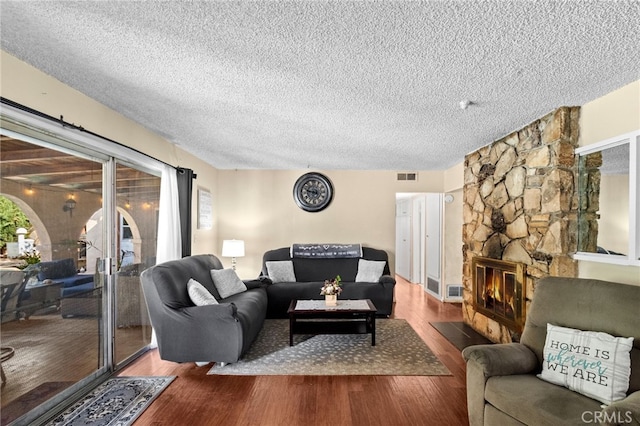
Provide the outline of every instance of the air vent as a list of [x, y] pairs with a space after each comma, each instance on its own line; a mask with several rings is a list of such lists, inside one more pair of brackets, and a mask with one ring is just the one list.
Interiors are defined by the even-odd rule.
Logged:
[[408, 173], [404, 172], [402, 173], [398, 173], [397, 176], [397, 180], [400, 181], [417, 181], [417, 173], [413, 172]]
[[447, 285], [447, 297], [451, 298], [458, 297], [462, 297], [463, 295], [463, 286], [459, 285]]
[[439, 281], [434, 280], [428, 276], [427, 281], [427, 289], [440, 296], [440, 285]]

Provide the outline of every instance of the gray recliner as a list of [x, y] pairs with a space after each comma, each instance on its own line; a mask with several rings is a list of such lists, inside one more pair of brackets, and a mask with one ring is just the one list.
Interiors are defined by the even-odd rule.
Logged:
[[[469, 346], [463, 350], [462, 354], [467, 363], [467, 397], [470, 426], [491, 425], [543, 425], [613, 424], [640, 425], [640, 327], [638, 323], [640, 308], [640, 286], [591, 279], [547, 277], [537, 282], [520, 343]], [[543, 353], [548, 324], [588, 331], [602, 332], [621, 337], [635, 337], [631, 353], [631, 373], [629, 387], [626, 398], [612, 403], [603, 409], [600, 402], [566, 388], [539, 379], [536, 375], [542, 369]]]
[[[267, 302], [266, 292], [259, 282], [246, 281], [247, 291], [222, 299], [216, 289], [210, 274], [211, 269], [223, 269], [222, 265], [218, 258], [212, 255], [194, 255], [183, 259], [166, 262], [149, 268], [142, 272], [141, 279], [144, 296], [148, 307], [151, 322], [156, 334], [159, 352], [162, 359], [176, 362], [188, 362], [205, 363], [209, 362], [226, 363], [236, 362], [248, 349], [257, 336], [263, 325], [266, 316]], [[191, 277], [210, 291], [220, 303], [216, 305], [196, 306], [192, 303], [187, 291], [187, 283]]]

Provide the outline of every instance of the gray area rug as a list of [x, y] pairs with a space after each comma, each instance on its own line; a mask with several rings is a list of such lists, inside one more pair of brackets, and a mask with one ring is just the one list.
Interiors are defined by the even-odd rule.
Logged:
[[450, 375], [449, 370], [443, 365], [406, 321], [399, 319], [376, 319], [376, 346], [371, 346], [371, 336], [367, 334], [327, 335], [314, 336], [294, 335], [294, 346], [289, 347], [289, 321], [284, 320], [266, 320], [263, 328], [258, 337], [244, 357], [239, 362], [221, 367], [214, 365], [208, 373], [212, 375], [380, 375], [413, 376]]
[[114, 377], [104, 382], [68, 408], [61, 414], [48, 423], [47, 426], [60, 425], [90, 425], [95, 426], [118, 425], [131, 425], [144, 411], [159, 394], [173, 381], [176, 377]]

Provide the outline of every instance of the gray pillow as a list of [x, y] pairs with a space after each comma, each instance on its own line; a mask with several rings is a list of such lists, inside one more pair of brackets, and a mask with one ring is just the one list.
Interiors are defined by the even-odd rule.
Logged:
[[197, 306], [201, 306], [212, 305], [218, 304], [218, 302], [212, 294], [200, 283], [194, 279], [190, 279], [187, 284], [187, 290], [192, 302]]
[[246, 291], [247, 289], [246, 285], [242, 282], [233, 269], [214, 269], [210, 271], [213, 282], [218, 292], [223, 299], [233, 295]]
[[358, 270], [355, 281], [358, 282], [378, 282], [383, 273], [386, 261], [372, 261], [363, 259], [359, 259]]
[[296, 279], [292, 261], [269, 261], [265, 263], [269, 277], [273, 283], [284, 282], [296, 282]]

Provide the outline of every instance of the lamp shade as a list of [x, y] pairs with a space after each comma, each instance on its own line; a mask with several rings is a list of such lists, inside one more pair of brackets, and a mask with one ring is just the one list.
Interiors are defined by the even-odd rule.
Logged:
[[243, 257], [245, 254], [245, 248], [243, 240], [223, 240], [222, 253], [222, 257]]

